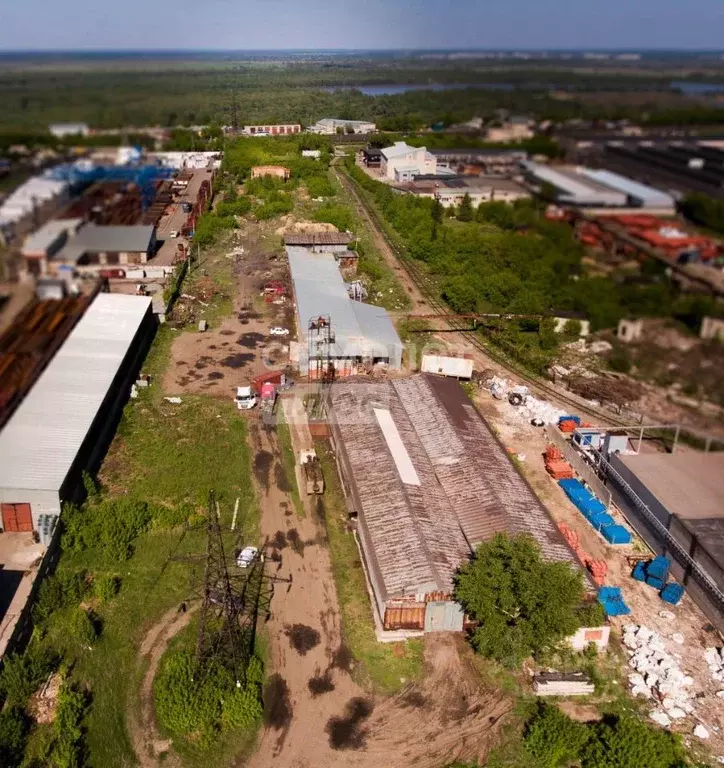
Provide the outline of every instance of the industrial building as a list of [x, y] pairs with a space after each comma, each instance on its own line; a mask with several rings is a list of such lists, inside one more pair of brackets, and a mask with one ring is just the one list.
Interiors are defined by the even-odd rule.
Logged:
[[61, 208], [68, 199], [69, 191], [69, 184], [65, 181], [39, 177], [33, 177], [22, 184], [9, 195], [0, 206], [0, 229], [8, 241], [20, 237], [41, 225]]
[[724, 632], [724, 452], [702, 452], [684, 449], [669, 453], [609, 454], [605, 469], [609, 488], [613, 491], [614, 499], [641, 536], [656, 552], [666, 554], [672, 562], [672, 575], [678, 579], [720, 632]]
[[551, 167], [531, 161], [524, 161], [520, 164], [524, 174], [535, 188], [539, 190], [546, 184], [555, 190], [557, 202], [580, 207], [597, 208], [637, 208], [656, 211], [660, 213], [673, 213], [675, 209], [675, 201], [670, 195], [611, 172], [571, 166], [563, 166]]
[[268, 124], [266, 125], [253, 125], [243, 126], [239, 131], [242, 135], [253, 136], [286, 135], [293, 135], [301, 132], [301, 124]]
[[209, 151], [195, 151], [191, 152], [171, 151], [166, 152], [157, 152], [150, 155], [148, 159], [157, 161], [162, 167], [180, 170], [184, 169], [203, 170], [201, 169], [218, 170], [221, 166], [221, 152]]
[[437, 200], [445, 208], [459, 206], [467, 194], [474, 208], [486, 202], [496, 201], [512, 203], [516, 200], [530, 198], [530, 192], [515, 181], [499, 177], [473, 176], [457, 176], [446, 178], [417, 178], [413, 181], [394, 185], [394, 188], [406, 193]]
[[337, 377], [352, 376], [378, 363], [384, 363], [392, 369], [400, 369], [403, 345], [386, 310], [379, 307], [352, 300], [348, 288], [343, 279], [337, 259], [338, 254], [317, 250], [313, 247], [286, 245], [293, 290], [299, 343], [298, 367], [301, 373], [316, 379], [327, 374], [331, 365]]
[[267, 166], [254, 166], [251, 170], [251, 178], [261, 178], [267, 176], [275, 177], [287, 181], [290, 177], [291, 173], [289, 169], [283, 166], [275, 165], [269, 165]]
[[724, 198], [724, 143], [715, 140], [707, 141], [640, 141], [611, 141], [600, 144], [596, 148], [600, 155], [600, 161], [605, 167], [631, 175], [646, 183], [661, 185], [680, 194], [693, 191], [703, 192], [717, 198]]
[[432, 149], [428, 151], [436, 158], [438, 170], [449, 170], [455, 173], [491, 175], [513, 175], [519, 173], [519, 166], [521, 162], [527, 159], [527, 153], [519, 150], [491, 149]]
[[0, 499], [3, 531], [38, 530], [42, 516], [57, 518], [63, 502], [75, 499], [82, 488], [82, 471], [97, 468], [113, 433], [116, 421], [152, 337], [154, 326], [150, 298], [101, 293], [94, 300], [0, 432]]
[[310, 248], [314, 251], [325, 252], [333, 252], [346, 251], [353, 238], [349, 232], [289, 232], [284, 234], [284, 242], [286, 246], [299, 246]]
[[375, 133], [377, 129], [375, 123], [367, 121], [337, 119], [333, 118], [324, 118], [308, 128], [309, 132], [325, 135], [333, 135], [338, 133], [353, 134], [366, 134]]
[[77, 123], [57, 123], [49, 125], [49, 133], [57, 138], [63, 138], [71, 136], [88, 136], [90, 132], [88, 124], [79, 122]]
[[380, 172], [383, 178], [399, 182], [410, 181], [420, 175], [435, 175], [437, 170], [436, 158], [423, 147], [411, 147], [404, 142], [400, 141], [389, 147], [384, 148], [381, 153]]
[[463, 613], [451, 597], [454, 573], [479, 544], [499, 532], [533, 535], [548, 561], [565, 561], [578, 568], [577, 560], [550, 517], [456, 380], [419, 373], [411, 377], [382, 382], [357, 381], [337, 382], [330, 387], [328, 408], [332, 437], [350, 515], [357, 518], [357, 531], [377, 613], [385, 630], [462, 630]]
[[[50, 227], [30, 238], [23, 251], [27, 273], [37, 277], [51, 275], [57, 276], [65, 270], [82, 274], [97, 274], [104, 267], [145, 264], [153, 255], [156, 244], [155, 226], [149, 225], [121, 226], [100, 226], [88, 224], [77, 229]], [[52, 234], [60, 229], [60, 233], [54, 239]]]

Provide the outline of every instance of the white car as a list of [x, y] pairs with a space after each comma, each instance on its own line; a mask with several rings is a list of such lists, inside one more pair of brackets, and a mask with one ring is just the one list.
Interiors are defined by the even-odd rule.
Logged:
[[257, 403], [257, 398], [251, 387], [247, 386], [248, 387], [237, 387], [236, 397], [234, 399], [238, 410], [249, 410], [255, 407]]
[[179, 235], [179, 231], [175, 230], [171, 230], [173, 231], [170, 231], [169, 236], [172, 239], [174, 239], [178, 237]]
[[281, 327], [272, 327], [269, 332], [271, 335], [278, 336], [285, 336], [289, 334], [289, 330]]
[[249, 546], [241, 550], [236, 560], [237, 566], [243, 569], [248, 568], [257, 558], [259, 554], [259, 551], [257, 547]]

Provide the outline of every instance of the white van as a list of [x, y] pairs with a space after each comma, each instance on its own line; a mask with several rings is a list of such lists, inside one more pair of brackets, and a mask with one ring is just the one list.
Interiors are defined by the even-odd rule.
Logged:
[[257, 403], [257, 397], [250, 386], [244, 387], [237, 387], [236, 397], [234, 399], [238, 410], [249, 410], [255, 407]]

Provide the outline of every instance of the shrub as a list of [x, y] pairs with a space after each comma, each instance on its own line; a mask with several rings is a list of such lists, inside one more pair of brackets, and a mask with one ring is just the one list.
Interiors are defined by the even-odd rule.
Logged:
[[13, 768], [20, 765], [23, 757], [27, 734], [27, 726], [22, 712], [17, 706], [0, 712], [0, 764], [6, 768]]
[[43, 623], [55, 612], [63, 609], [71, 605], [79, 603], [88, 592], [87, 574], [83, 571], [62, 571], [44, 580], [40, 586], [37, 600], [32, 610], [33, 619], [38, 623]]
[[568, 563], [543, 561], [537, 543], [529, 536], [510, 537], [498, 533], [491, 540], [480, 545], [471, 562], [464, 564], [456, 575], [455, 597], [469, 615], [479, 623], [472, 636], [472, 644], [480, 654], [510, 666], [516, 666], [529, 656], [539, 654], [574, 632], [580, 626], [576, 611], [584, 596], [582, 573], [573, 570]]
[[319, 207], [315, 212], [313, 217], [315, 221], [329, 223], [335, 226], [339, 231], [347, 231], [352, 227], [353, 219], [350, 209], [345, 205], [339, 203], [327, 202]]
[[79, 606], [74, 610], [69, 619], [68, 624], [68, 633], [77, 643], [83, 647], [88, 647], [92, 645], [97, 638], [96, 628], [93, 621], [86, 610]]
[[576, 760], [588, 737], [587, 726], [573, 721], [554, 705], [541, 703], [536, 713], [528, 723], [524, 743], [525, 749], [535, 760], [536, 766], [543, 768], [556, 768], [569, 765]]
[[102, 602], [108, 602], [116, 596], [120, 588], [120, 579], [117, 575], [104, 574], [94, 578], [93, 587], [95, 596]]
[[0, 697], [4, 700], [6, 707], [24, 707], [29, 698], [47, 678], [56, 665], [57, 660], [55, 656], [46, 649], [42, 650], [35, 645], [31, 644], [23, 655], [13, 654], [4, 659], [2, 671], [0, 675]]
[[613, 370], [622, 373], [629, 373], [632, 367], [632, 361], [630, 353], [627, 347], [622, 344], [616, 344], [611, 351], [608, 359], [609, 367]]
[[244, 195], [232, 201], [225, 201], [218, 204], [215, 211], [217, 215], [221, 217], [238, 216], [242, 216], [250, 212], [252, 208], [252, 203], [250, 199]]
[[329, 180], [323, 177], [313, 177], [306, 180], [306, 184], [309, 195], [313, 198], [328, 197], [334, 197], [335, 191]]
[[263, 671], [261, 663], [255, 656], [250, 660], [246, 675], [247, 679], [245, 687], [239, 688], [230, 673], [214, 663], [201, 673], [196, 669], [193, 656], [188, 651], [169, 654], [162, 664], [161, 669], [154, 683], [154, 696], [157, 716], [164, 727], [175, 734], [197, 738], [206, 744], [220, 729], [250, 727], [262, 717], [261, 686]]
[[82, 723], [88, 703], [85, 695], [74, 687], [64, 684], [59, 694], [56, 718], [54, 722], [54, 729], [56, 738], [51, 757], [51, 764], [57, 768], [78, 768], [85, 764], [83, 747], [82, 743], [83, 737]]
[[68, 507], [63, 512], [64, 531], [61, 541], [63, 549], [76, 552], [91, 548], [99, 548], [111, 562], [127, 561], [133, 553], [133, 543], [136, 537], [147, 530], [152, 518], [152, 511], [147, 503], [132, 499], [109, 499], [96, 503], [85, 504], [82, 508]]

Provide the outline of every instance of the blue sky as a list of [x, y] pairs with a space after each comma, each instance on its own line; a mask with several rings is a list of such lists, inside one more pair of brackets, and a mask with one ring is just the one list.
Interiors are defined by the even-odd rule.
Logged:
[[79, 48], [154, 49], [387, 48], [721, 48], [724, 44], [724, 0], [110, 0], [0, 0], [0, 49], [74, 49]]

